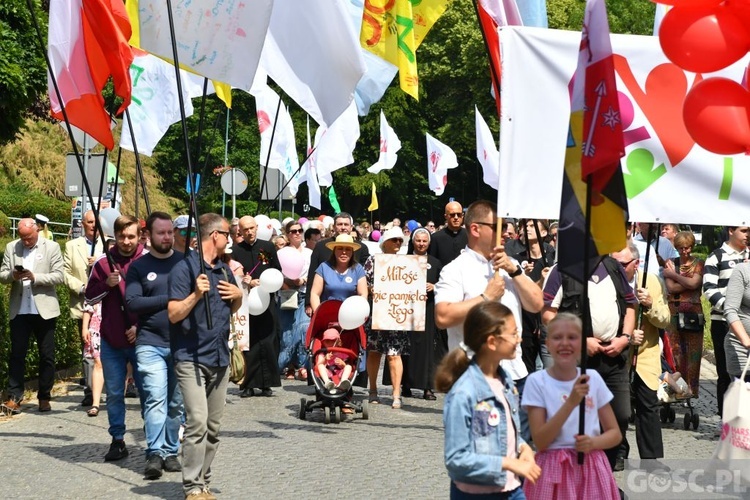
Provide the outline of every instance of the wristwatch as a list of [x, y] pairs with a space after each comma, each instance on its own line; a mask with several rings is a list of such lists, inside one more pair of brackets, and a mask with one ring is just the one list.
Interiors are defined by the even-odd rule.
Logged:
[[522, 274], [523, 272], [523, 271], [520, 265], [519, 265], [515, 271], [509, 274], [510, 277], [513, 278]]
[[622, 336], [626, 337], [628, 341], [628, 345], [632, 345], [632, 338], [631, 334], [623, 333]]

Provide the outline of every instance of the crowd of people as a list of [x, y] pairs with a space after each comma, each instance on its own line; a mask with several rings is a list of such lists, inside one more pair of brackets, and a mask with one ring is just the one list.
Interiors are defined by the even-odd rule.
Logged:
[[[110, 241], [97, 238], [93, 211], [83, 215], [83, 235], [66, 243], [65, 249], [41, 236], [39, 222], [23, 218], [18, 225], [19, 238], [8, 244], [0, 271], [0, 282], [11, 283], [9, 381], [2, 409], [12, 415], [22, 411], [25, 364], [31, 333], [39, 344], [39, 412], [49, 412], [54, 374], [54, 329], [59, 310], [55, 287], [64, 283], [70, 292], [70, 315], [78, 320], [83, 344], [85, 391], [83, 402], [92, 418], [98, 416], [104, 391], [111, 443], [104, 460], [117, 461], [129, 455], [124, 441], [127, 382], [131, 377], [138, 390], [147, 444], [144, 477], [155, 480], [165, 472], [181, 472], [186, 498], [214, 498], [209, 483], [228, 383], [230, 325], [245, 296], [261, 284], [261, 274], [268, 269], [282, 270], [279, 254], [296, 251], [304, 264], [298, 276], [287, 276], [268, 308], [249, 319], [244, 378], [238, 390], [241, 397], [272, 397], [283, 380], [309, 380], [310, 369], [322, 376], [327, 390], [351, 392], [351, 385], [366, 387], [370, 404], [382, 404], [377, 377], [384, 362], [382, 385], [391, 385], [390, 406], [399, 411], [408, 396], [436, 400], [435, 391], [445, 392], [445, 456], [453, 499], [491, 494], [499, 498], [589, 497], [593, 490], [605, 498], [619, 498], [612, 471], [621, 470], [630, 450], [625, 435], [633, 401], [639, 458], [663, 458], [658, 391], [661, 385], [684, 377], [688, 388], [681, 397], [698, 397], [704, 322], [700, 297], [712, 303], [711, 330], [717, 360], [719, 413], [723, 394], [733, 377], [739, 377], [750, 347], [750, 271], [747, 248], [749, 227], [729, 227], [726, 242], [704, 261], [692, 255], [695, 237], [677, 226], [640, 224], [629, 227], [627, 247], [602, 259], [590, 278], [588, 298], [581, 284], [559, 272], [555, 263], [558, 224], [543, 220], [505, 220], [499, 228], [494, 204], [480, 199], [466, 208], [454, 200], [445, 206], [444, 223], [393, 220], [356, 223], [347, 212], [315, 220], [289, 218], [274, 225], [270, 234], [251, 215], [229, 221], [211, 212], [196, 219], [154, 211], [144, 222], [125, 214], [116, 219]], [[304, 339], [313, 314], [325, 300], [344, 300], [357, 294], [371, 301], [377, 253], [426, 256], [426, 322], [424, 331], [375, 330], [366, 322], [367, 356], [359, 366], [351, 366], [332, 356], [310, 359]], [[580, 373], [584, 299], [589, 298], [592, 337], [586, 339], [586, 375]], [[578, 405], [585, 400], [587, 432], [578, 435]], [[587, 454], [587, 465], [580, 469], [571, 458], [577, 451]], [[338, 332], [331, 330], [323, 340], [336, 346]]]

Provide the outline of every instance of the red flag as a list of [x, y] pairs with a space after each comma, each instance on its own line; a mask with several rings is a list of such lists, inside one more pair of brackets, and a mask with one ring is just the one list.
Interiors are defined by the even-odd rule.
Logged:
[[[104, 101], [101, 92], [111, 75], [116, 94], [124, 100], [118, 112], [125, 109], [130, 103], [132, 86], [129, 71], [134, 55], [128, 41], [131, 35], [130, 23], [123, 3], [119, 0], [57, 0], [50, 3], [49, 33], [48, 48], [52, 73], [57, 81], [70, 123], [81, 129], [110, 150], [114, 147], [109, 118], [104, 108]], [[49, 76], [49, 92], [53, 117], [62, 120], [61, 106]]]
[[495, 95], [498, 117], [500, 116], [500, 95], [501, 65], [500, 44], [498, 28], [507, 25], [523, 25], [515, 0], [479, 0], [476, 5], [480, 27], [484, 37], [488, 53], [493, 90]]
[[581, 168], [582, 177], [585, 182], [589, 174], [593, 175], [592, 187], [596, 191], [602, 191], [616, 171], [620, 168], [619, 161], [624, 155], [623, 131], [617, 92], [609, 28], [604, 0], [588, 0], [587, 4], [578, 64], [574, 81], [571, 108], [572, 113], [583, 111], [583, 137]]

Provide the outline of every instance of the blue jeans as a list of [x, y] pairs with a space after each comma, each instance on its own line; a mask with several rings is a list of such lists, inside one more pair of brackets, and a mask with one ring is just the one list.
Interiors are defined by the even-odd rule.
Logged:
[[133, 376], [140, 395], [142, 392], [141, 380], [137, 368], [137, 362], [134, 347], [120, 349], [111, 347], [106, 340], [102, 337], [100, 358], [102, 363], [107, 395], [107, 412], [109, 424], [109, 434], [115, 439], [123, 439], [125, 431], [125, 401], [124, 397], [127, 362], [129, 361], [133, 367]]
[[183, 401], [174, 370], [174, 364], [170, 348], [145, 345], [138, 345], [135, 349], [137, 361], [137, 370], [141, 378], [145, 437], [147, 442], [146, 457], [156, 454], [163, 458], [173, 455], [177, 455], [179, 447], [179, 429], [182, 422], [183, 406]]
[[279, 320], [281, 333], [280, 344], [280, 350], [278, 362], [280, 372], [284, 370], [287, 366], [291, 364], [298, 368], [305, 367], [308, 361], [308, 355], [306, 350], [305, 341], [307, 328], [310, 322], [310, 318], [305, 313], [305, 294], [299, 291], [298, 296], [298, 308], [295, 310], [283, 310], [279, 309]]

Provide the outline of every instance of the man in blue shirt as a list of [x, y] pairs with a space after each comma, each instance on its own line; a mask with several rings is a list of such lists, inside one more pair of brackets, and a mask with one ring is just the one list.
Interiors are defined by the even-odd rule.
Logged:
[[[171, 347], [178, 383], [182, 393], [187, 416], [182, 465], [183, 487], [186, 498], [215, 499], [209, 489], [212, 462], [218, 447], [218, 432], [224, 408], [228, 380], [229, 352], [228, 342], [231, 316], [242, 304], [242, 291], [235, 285], [230, 268], [222, 259], [230, 237], [230, 229], [228, 221], [217, 214], [207, 213], [199, 217], [200, 241], [205, 270], [202, 274], [199, 252], [192, 252], [172, 269], [169, 278], [168, 317], [172, 324]], [[209, 329], [207, 319], [210, 312], [212, 324]]]
[[182, 397], [178, 387], [170, 345], [170, 326], [167, 312], [168, 296], [168, 279], [170, 271], [183, 258], [183, 254], [173, 250], [174, 232], [171, 216], [163, 212], [153, 212], [146, 221], [146, 230], [151, 242], [150, 251], [131, 265], [126, 276], [126, 300], [129, 310], [139, 316], [135, 348], [138, 372], [141, 376], [144, 428], [147, 443], [145, 479], [156, 479], [162, 476], [162, 471], [179, 472], [181, 468], [177, 455], [179, 447], [179, 431], [183, 409]]

